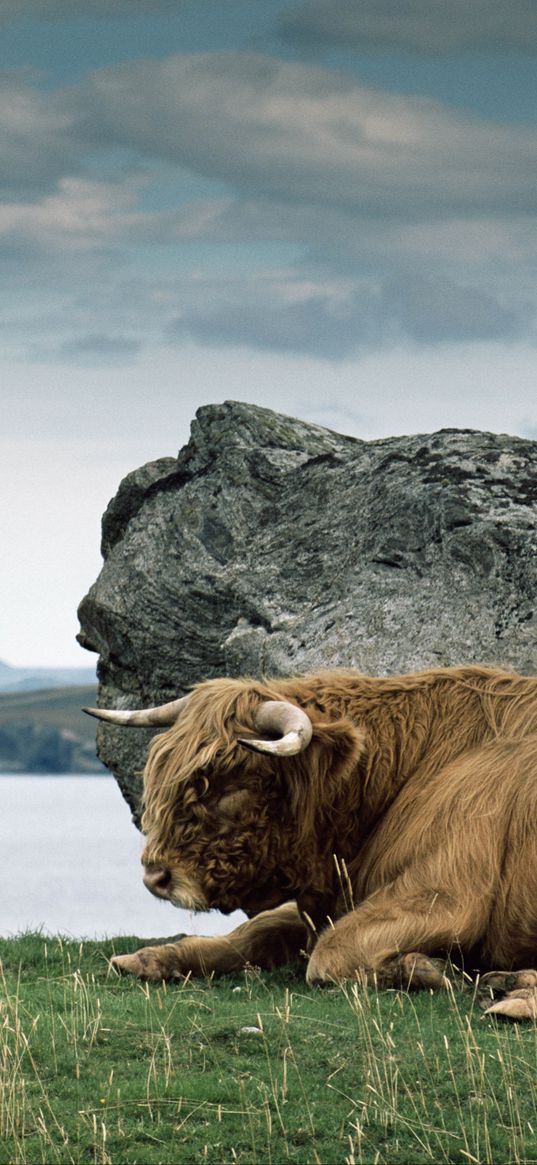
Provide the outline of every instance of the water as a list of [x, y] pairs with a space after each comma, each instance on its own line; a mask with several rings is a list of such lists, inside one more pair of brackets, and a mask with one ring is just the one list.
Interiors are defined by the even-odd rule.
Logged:
[[0, 850], [2, 866], [2, 884], [0, 896], [0, 936], [7, 937], [28, 929], [80, 939], [129, 934], [143, 937], [166, 936], [183, 932], [205, 934], [226, 933], [246, 917], [240, 911], [226, 918], [217, 912], [197, 916], [153, 898], [143, 885], [140, 858], [143, 841], [130, 819], [130, 812], [112, 776], [28, 776], [0, 775]]

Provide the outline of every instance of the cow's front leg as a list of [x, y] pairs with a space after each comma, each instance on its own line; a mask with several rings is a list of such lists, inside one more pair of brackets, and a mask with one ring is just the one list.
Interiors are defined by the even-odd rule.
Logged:
[[188, 975], [201, 976], [218, 975], [239, 971], [249, 964], [271, 969], [296, 959], [307, 944], [307, 930], [293, 902], [265, 912], [242, 924], [227, 936], [188, 936], [176, 942], [142, 948], [133, 954], [115, 956], [110, 963], [118, 971], [132, 974], [141, 979], [153, 981], [168, 980]]
[[468, 904], [458, 910], [452, 900], [442, 900], [438, 894], [431, 892], [430, 899], [422, 892], [411, 899], [399, 895], [395, 884], [378, 892], [324, 931], [313, 950], [307, 969], [308, 984], [339, 983], [348, 979], [356, 979], [383, 987], [446, 987], [449, 981], [445, 973], [446, 962], [430, 956], [453, 945], [470, 943], [477, 927], [479, 904]]

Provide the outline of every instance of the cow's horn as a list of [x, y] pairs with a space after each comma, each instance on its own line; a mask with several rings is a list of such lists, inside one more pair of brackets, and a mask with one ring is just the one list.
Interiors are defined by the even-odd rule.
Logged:
[[300, 753], [309, 745], [312, 735], [312, 724], [307, 714], [294, 704], [284, 701], [266, 701], [259, 706], [254, 721], [256, 730], [260, 732], [280, 732], [280, 738], [275, 740], [238, 738], [243, 745], [254, 751], [280, 756], [291, 756]]
[[82, 711], [101, 720], [119, 725], [141, 727], [170, 726], [174, 724], [185, 709], [189, 697], [185, 696], [160, 706], [146, 709], [130, 710], [96, 708], [84, 707]]

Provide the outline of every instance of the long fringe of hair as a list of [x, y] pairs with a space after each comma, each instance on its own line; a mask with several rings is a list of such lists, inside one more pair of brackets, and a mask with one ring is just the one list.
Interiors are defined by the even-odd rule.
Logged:
[[[144, 776], [145, 789], [144, 832], [155, 831], [160, 838], [171, 838], [179, 810], [187, 816], [203, 812], [202, 800], [210, 782], [218, 781], [224, 789], [256, 775], [283, 782], [304, 836], [316, 827], [319, 806], [329, 807], [342, 824], [351, 809], [368, 802], [370, 815], [381, 812], [386, 802], [411, 773], [424, 764], [434, 772], [455, 757], [489, 739], [525, 737], [537, 731], [537, 679], [494, 668], [471, 666], [431, 670], [400, 677], [369, 677], [347, 671], [332, 671], [280, 680], [218, 679], [197, 685], [178, 723], [152, 741]], [[258, 702], [274, 699], [294, 701], [307, 711], [314, 725], [314, 739], [305, 754], [282, 760], [248, 752], [237, 744], [237, 737], [252, 733]]]

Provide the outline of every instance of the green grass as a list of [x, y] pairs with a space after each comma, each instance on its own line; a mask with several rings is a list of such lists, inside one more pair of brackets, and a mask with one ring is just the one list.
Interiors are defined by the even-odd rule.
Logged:
[[80, 944], [28, 935], [0, 942], [0, 1163], [83, 1162], [119, 1165], [179, 1162], [243, 1163], [277, 1165], [282, 1162], [407, 1165], [425, 1162], [537, 1162], [537, 1029], [533, 1024], [513, 1026], [481, 1015], [472, 992], [444, 995], [365, 992], [356, 985], [308, 992], [300, 968], [266, 975], [254, 971], [212, 982], [194, 980], [166, 986], [145, 985], [109, 972], [106, 955], [136, 947], [136, 940]]

